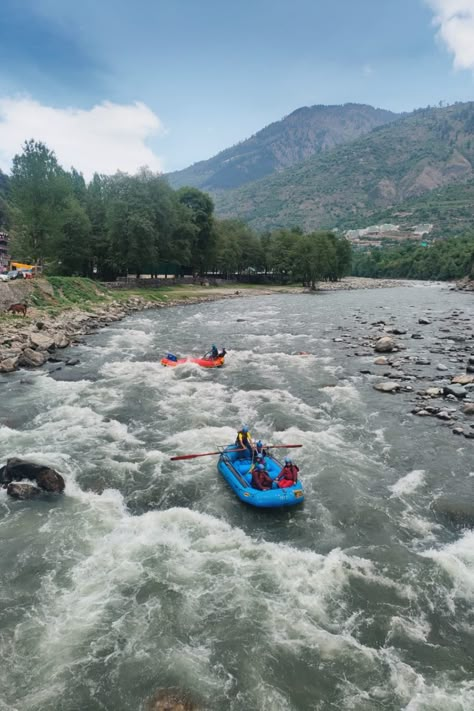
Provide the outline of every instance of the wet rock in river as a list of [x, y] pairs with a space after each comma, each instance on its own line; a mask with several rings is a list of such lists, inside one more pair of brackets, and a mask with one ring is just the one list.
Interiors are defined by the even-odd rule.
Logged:
[[474, 374], [470, 375], [471, 374], [462, 374], [453, 377], [451, 382], [454, 384], [465, 385], [469, 384], [474, 383]]
[[428, 325], [432, 322], [430, 320], [424, 317], [422, 317], [418, 319], [418, 323], [421, 325]]
[[74, 366], [79, 364], [80, 362], [80, 360], [76, 358], [71, 358], [66, 361], [66, 366]]
[[381, 392], [391, 393], [395, 393], [400, 391], [401, 387], [400, 383], [391, 381], [393, 382], [383, 382], [375, 384], [373, 388]]
[[396, 343], [392, 338], [388, 336], [384, 336], [377, 340], [375, 344], [374, 348], [376, 352], [389, 352], [393, 351], [396, 347]]
[[474, 502], [470, 503], [465, 501], [460, 501], [448, 496], [442, 496], [432, 502], [431, 508], [437, 513], [445, 516], [458, 525], [474, 525]]
[[451, 384], [453, 385], [447, 385], [443, 387], [444, 394], [448, 396], [451, 395], [455, 396], [457, 398], [461, 399], [467, 396], [467, 391], [463, 386], [459, 385]]
[[13, 498], [21, 500], [27, 500], [37, 498], [41, 494], [41, 490], [34, 485], [22, 483], [15, 482], [8, 484], [7, 489], [7, 494]]
[[407, 333], [408, 332], [404, 329], [397, 328], [395, 327], [396, 328], [387, 329], [387, 332], [394, 335], [403, 335]]
[[465, 403], [463, 409], [463, 413], [466, 415], [474, 415], [474, 403]]
[[432, 388], [427, 388], [425, 392], [429, 397], [440, 397], [443, 393], [443, 389], [435, 387], [430, 387]]
[[39, 464], [16, 458], [11, 458], [7, 460], [6, 465], [0, 469], [0, 483], [7, 484], [25, 479], [35, 482], [43, 490], [54, 493], [60, 493], [64, 491], [65, 485], [63, 477], [53, 469], [45, 465]]
[[18, 364], [27, 367], [31, 367], [31, 368], [40, 366], [44, 364], [48, 357], [47, 352], [34, 350], [30, 348], [26, 348], [22, 353], [19, 360]]

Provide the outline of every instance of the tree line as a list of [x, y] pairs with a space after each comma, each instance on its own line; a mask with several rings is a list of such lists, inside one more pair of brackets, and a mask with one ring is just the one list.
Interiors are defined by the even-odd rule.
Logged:
[[474, 280], [474, 233], [463, 237], [438, 240], [430, 246], [408, 245], [389, 248], [382, 248], [356, 251], [353, 255], [352, 270], [354, 275], [359, 276], [383, 278], [399, 278], [429, 280], [449, 280], [458, 279], [468, 276]]
[[22, 152], [14, 157], [10, 177], [0, 173], [0, 226], [7, 228], [11, 238], [11, 252], [18, 261], [41, 264], [49, 274], [91, 276], [110, 281], [121, 275], [156, 274], [164, 269], [201, 275], [217, 273], [231, 277], [237, 274], [269, 274], [283, 281], [300, 280], [314, 287], [317, 281], [339, 279], [350, 271], [351, 249], [347, 241], [327, 231], [304, 234], [300, 229], [278, 230], [259, 235], [241, 221], [216, 219], [211, 196], [191, 186], [173, 190], [162, 176], [143, 168], [135, 176], [119, 172], [111, 176], [96, 174], [88, 184], [76, 169], [66, 171], [60, 166], [54, 153], [45, 144], [31, 140], [24, 143]]

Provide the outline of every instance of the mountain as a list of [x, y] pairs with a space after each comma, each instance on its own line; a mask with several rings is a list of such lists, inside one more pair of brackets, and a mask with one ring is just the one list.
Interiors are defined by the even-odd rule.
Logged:
[[210, 192], [235, 188], [296, 164], [314, 155], [331, 149], [340, 144], [345, 143], [369, 132], [376, 127], [392, 122], [399, 118], [399, 114], [365, 105], [349, 103], [341, 106], [325, 106], [321, 105], [300, 108], [281, 120], [271, 124], [248, 139], [220, 153], [211, 159], [199, 162], [183, 170], [167, 174], [167, 179], [172, 187], [193, 186]]
[[311, 158], [297, 165], [237, 189], [214, 194], [218, 216], [241, 218], [259, 230], [298, 225], [307, 230], [355, 223], [364, 214], [396, 205], [404, 200], [456, 182], [463, 183], [474, 177], [474, 102], [435, 109], [420, 109], [405, 117], [373, 130], [367, 135]]

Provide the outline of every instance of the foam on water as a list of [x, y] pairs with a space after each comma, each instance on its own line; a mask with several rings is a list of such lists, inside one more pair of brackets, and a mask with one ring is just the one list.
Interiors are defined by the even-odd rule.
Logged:
[[431, 549], [423, 553], [423, 555], [435, 561], [449, 576], [451, 580], [453, 588], [452, 606], [454, 610], [457, 598], [461, 598], [473, 602], [474, 600], [474, 531], [466, 531], [460, 539], [439, 549]]
[[406, 495], [412, 494], [416, 490], [425, 483], [425, 470], [415, 470], [402, 477], [393, 485], [388, 487], [392, 492], [392, 496], [396, 496], [400, 497]]
[[[38, 615], [42, 633], [38, 640], [38, 678], [48, 674], [52, 682], [50, 689], [41, 689], [41, 703], [45, 705], [61, 690], [73, 668], [76, 674], [103, 659], [104, 650], [108, 650], [108, 660], [120, 669], [134, 649], [141, 649], [144, 671], [150, 667], [149, 649], [161, 663], [169, 664], [174, 659], [194, 678], [201, 678], [212, 684], [213, 662], [223, 631], [209, 638], [208, 629], [216, 609], [222, 610], [224, 625], [226, 617], [247, 619], [252, 609], [259, 611], [258, 638], [250, 628], [245, 631], [257, 651], [267, 647], [269, 653], [316, 654], [322, 660], [353, 659], [361, 655], [370, 666], [379, 666], [378, 652], [357, 641], [344, 627], [347, 614], [343, 600], [346, 587], [357, 579], [397, 589], [399, 595], [411, 595], [411, 591], [386, 577], [371, 561], [335, 549], [327, 556], [253, 539], [240, 530], [210, 516], [185, 509], [173, 509], [132, 517], [126, 514], [115, 497], [110, 499], [89, 495], [89, 503], [108, 509], [107, 532], [97, 539], [90, 530], [87, 542], [92, 550], [72, 568], [65, 583], [49, 577], [44, 583]], [[181, 646], [181, 652], [173, 651], [175, 638], [184, 632], [194, 640], [191, 650]], [[293, 610], [305, 611], [303, 615], [288, 614], [288, 600]], [[22, 644], [27, 628], [19, 635], [18, 644]]]

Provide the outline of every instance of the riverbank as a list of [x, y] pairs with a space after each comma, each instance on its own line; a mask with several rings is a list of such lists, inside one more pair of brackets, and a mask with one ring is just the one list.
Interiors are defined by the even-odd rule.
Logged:
[[[264, 286], [249, 284], [236, 284], [214, 287], [207, 286], [183, 285], [155, 288], [138, 288], [113, 291], [88, 279], [56, 277], [29, 282], [25, 281], [0, 284], [0, 307], [5, 311], [13, 303], [27, 303], [27, 316], [3, 313], [0, 318], [0, 373], [10, 373], [21, 367], [32, 368], [41, 366], [48, 360], [64, 360], [54, 352], [79, 343], [81, 338], [124, 318], [131, 313], [148, 309], [166, 308], [180, 304], [189, 304], [249, 296], [260, 296], [278, 293], [304, 293], [308, 291], [299, 286]], [[348, 277], [338, 282], [321, 284], [316, 294], [332, 291], [382, 288], [404, 286], [407, 282], [389, 280]], [[66, 365], [75, 365], [75, 358], [65, 359]]]

